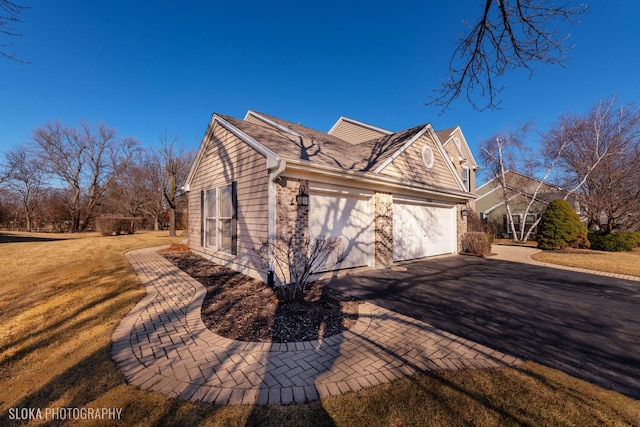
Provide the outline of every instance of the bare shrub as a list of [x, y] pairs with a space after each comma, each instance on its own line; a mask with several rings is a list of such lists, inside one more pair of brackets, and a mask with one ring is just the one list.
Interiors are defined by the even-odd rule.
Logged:
[[480, 215], [474, 210], [470, 209], [468, 214], [467, 221], [467, 231], [470, 232], [486, 233], [488, 238], [489, 244], [492, 244], [495, 238], [494, 231], [490, 224], [481, 219]]
[[260, 247], [254, 250], [257, 257], [256, 263], [258, 268], [272, 277], [274, 288], [280, 299], [287, 301], [303, 299], [309, 292], [321, 272], [330, 270], [345, 258], [340, 238], [322, 237], [305, 237], [280, 235], [275, 238], [261, 242]]
[[479, 255], [485, 255], [491, 253], [491, 244], [488, 233], [483, 232], [468, 232], [463, 235], [462, 242], [462, 252], [465, 253]]
[[104, 236], [110, 236], [114, 234], [118, 235], [123, 234], [131, 234], [135, 233], [137, 226], [141, 219], [133, 217], [103, 216], [96, 219], [96, 229]]

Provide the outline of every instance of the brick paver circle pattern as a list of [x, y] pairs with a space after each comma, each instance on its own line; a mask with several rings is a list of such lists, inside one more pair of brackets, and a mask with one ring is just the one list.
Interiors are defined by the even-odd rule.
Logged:
[[287, 343], [261, 343], [230, 340], [211, 332], [201, 320], [201, 308], [206, 292], [203, 286], [157, 253], [160, 248], [148, 248], [127, 253], [127, 257], [148, 293], [126, 316], [113, 333], [112, 357], [130, 384], [180, 399], [221, 404], [285, 404], [310, 401], [366, 388], [420, 372], [449, 369], [498, 367], [521, 363], [516, 358], [454, 335], [414, 319], [365, 302], [359, 305], [359, 319], [354, 328], [337, 335], [316, 341]]

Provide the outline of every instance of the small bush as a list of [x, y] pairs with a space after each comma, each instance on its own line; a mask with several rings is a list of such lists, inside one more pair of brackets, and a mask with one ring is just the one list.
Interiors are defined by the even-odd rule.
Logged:
[[495, 236], [491, 229], [490, 224], [486, 223], [474, 209], [470, 209], [467, 218], [467, 232], [477, 232], [486, 233], [489, 240], [489, 243], [493, 243]]
[[462, 252], [470, 254], [481, 255], [489, 254], [491, 251], [491, 242], [490, 238], [488, 234], [484, 232], [468, 232], [463, 235], [462, 242]]
[[632, 251], [635, 247], [640, 246], [640, 232], [616, 232], [606, 235], [593, 232], [588, 234], [588, 237], [591, 244], [591, 249], [598, 250], [615, 252], [624, 251]]
[[339, 237], [308, 236], [304, 237], [289, 235], [280, 235], [272, 239], [262, 241], [260, 247], [254, 249], [254, 264], [274, 281], [273, 285], [278, 298], [284, 301], [295, 301], [303, 300], [312, 289], [312, 286], [318, 278], [318, 273], [331, 270], [338, 264], [344, 260], [346, 255]]
[[547, 250], [562, 249], [568, 246], [589, 248], [589, 241], [587, 235], [587, 229], [573, 209], [565, 200], [560, 199], [556, 199], [549, 204], [543, 213], [539, 225], [538, 247]]
[[96, 219], [96, 229], [104, 236], [110, 236], [114, 234], [118, 235], [123, 234], [131, 234], [135, 233], [137, 224], [140, 220], [139, 218], [131, 217], [103, 216]]

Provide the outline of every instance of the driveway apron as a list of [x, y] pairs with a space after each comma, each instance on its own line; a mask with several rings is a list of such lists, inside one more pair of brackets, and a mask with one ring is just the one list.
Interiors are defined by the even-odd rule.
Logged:
[[409, 262], [396, 269], [375, 270], [332, 280], [331, 286], [393, 311], [406, 315], [452, 333], [521, 358], [535, 361], [635, 398], [640, 398], [640, 282], [496, 259], [459, 256]]

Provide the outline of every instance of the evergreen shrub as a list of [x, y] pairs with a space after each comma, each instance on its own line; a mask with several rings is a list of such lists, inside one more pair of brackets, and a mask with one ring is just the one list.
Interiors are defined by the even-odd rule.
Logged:
[[614, 232], [607, 235], [593, 232], [588, 234], [588, 237], [591, 244], [591, 249], [597, 250], [617, 252], [622, 251], [632, 251], [635, 247], [640, 246], [640, 232]]
[[589, 248], [589, 242], [587, 234], [587, 229], [573, 209], [565, 200], [560, 199], [556, 199], [549, 204], [543, 213], [539, 225], [538, 247], [545, 250], [563, 249], [569, 246], [576, 248], [581, 247]]

